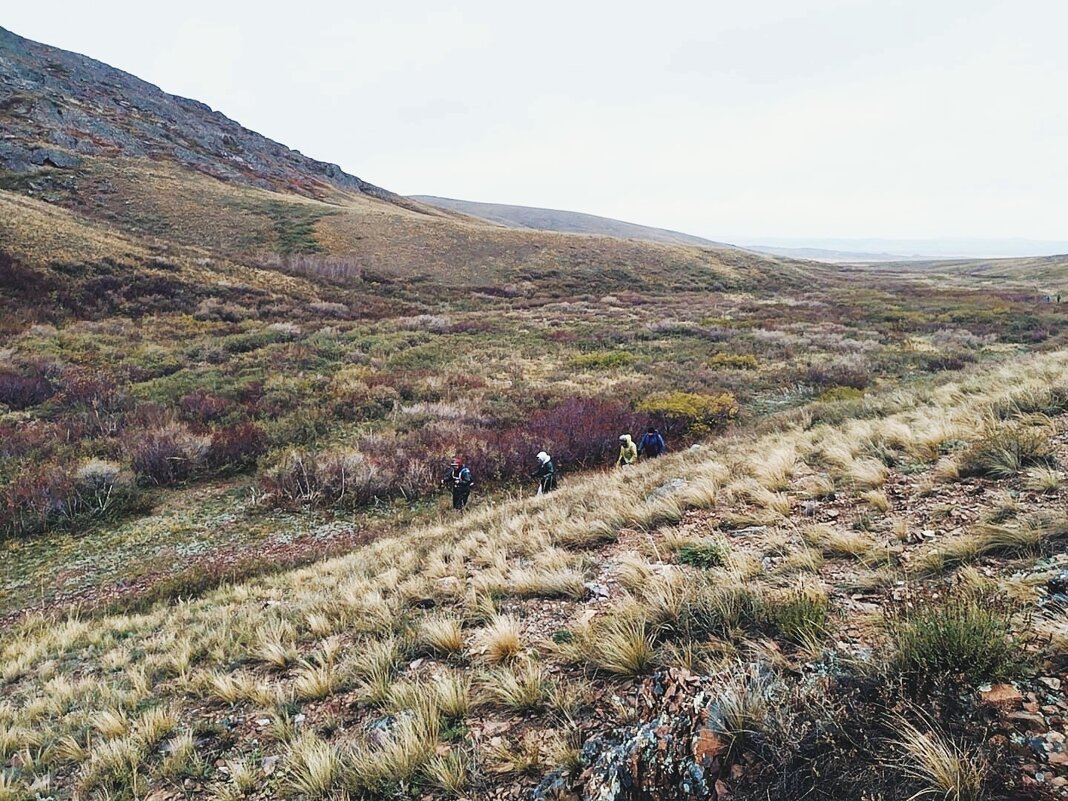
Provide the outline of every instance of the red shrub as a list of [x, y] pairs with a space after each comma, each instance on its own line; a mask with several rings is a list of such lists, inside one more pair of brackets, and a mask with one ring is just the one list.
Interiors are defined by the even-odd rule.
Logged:
[[113, 436], [121, 429], [125, 413], [133, 407], [129, 395], [123, 390], [124, 378], [109, 372], [76, 368], [67, 371], [63, 377], [60, 399], [63, 405], [75, 414], [71, 416], [81, 421], [89, 436]]
[[220, 419], [230, 412], [234, 405], [231, 400], [203, 389], [198, 389], [181, 397], [178, 402], [179, 413], [182, 419], [195, 423], [205, 424]]
[[0, 490], [0, 531], [8, 535], [21, 536], [43, 530], [51, 518], [64, 514], [68, 501], [74, 490], [74, 480], [69, 471], [56, 465], [45, 465], [25, 468]]
[[131, 431], [126, 438], [126, 450], [135, 471], [142, 481], [159, 485], [167, 485], [185, 481], [204, 466], [211, 442], [210, 438], [194, 434], [182, 424], [172, 423], [149, 429]]
[[0, 371], [0, 405], [5, 405], [16, 410], [21, 410], [40, 404], [52, 397], [55, 393], [55, 388], [45, 375], [36, 372], [30, 375], [24, 375], [13, 370], [5, 369]]
[[257, 459], [267, 449], [267, 438], [260, 427], [249, 421], [244, 421], [239, 423], [216, 430], [213, 434], [207, 457], [208, 465], [217, 470], [241, 470], [254, 466]]
[[822, 387], [842, 386], [857, 389], [864, 389], [872, 382], [871, 367], [861, 360], [850, 357], [836, 358], [812, 364], [798, 375], [797, 380], [801, 383]]

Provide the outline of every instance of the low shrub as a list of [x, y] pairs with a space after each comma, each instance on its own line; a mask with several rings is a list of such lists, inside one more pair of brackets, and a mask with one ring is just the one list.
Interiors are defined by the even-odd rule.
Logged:
[[836, 386], [822, 392], [816, 400], [827, 403], [842, 401], [855, 401], [862, 400], [866, 393], [861, 389], [843, 386]]
[[888, 616], [888, 629], [891, 651], [887, 659], [888, 669], [908, 681], [936, 683], [947, 679], [964, 680], [973, 685], [1008, 679], [1018, 675], [1025, 666], [1023, 643], [1015, 636], [1011, 622], [1013, 607], [1003, 598], [983, 597], [975, 593], [959, 592], [941, 600], [927, 602], [910, 611], [891, 612]]
[[267, 449], [267, 437], [260, 427], [248, 420], [221, 428], [213, 432], [207, 455], [207, 464], [215, 470], [227, 471], [232, 470], [237, 471], [247, 469], [254, 466], [257, 460]]
[[139, 497], [131, 474], [117, 463], [99, 459], [91, 459], [74, 468], [53, 464], [25, 467], [10, 481], [0, 487], [0, 536], [25, 536], [42, 532], [53, 526], [64, 526], [78, 520], [103, 517], [112, 513], [133, 508]]
[[640, 402], [637, 407], [638, 411], [649, 415], [662, 421], [661, 428], [666, 434], [677, 436], [685, 434], [698, 435], [706, 434], [717, 428], [722, 426], [737, 416], [739, 405], [731, 393], [723, 393], [708, 395], [676, 391], [655, 394]]
[[758, 368], [759, 364], [757, 359], [754, 355], [750, 354], [716, 353], [708, 360], [708, 366], [717, 369], [750, 370], [754, 370]]
[[263, 476], [264, 488], [278, 499], [289, 504], [325, 504], [351, 508], [404, 493], [406, 488], [414, 494], [428, 490], [429, 475], [413, 478], [421, 465], [408, 465], [408, 470], [399, 474], [390, 469], [379, 466], [365, 454], [349, 447], [317, 454], [300, 451], [291, 451]]
[[182, 423], [172, 422], [148, 429], [130, 431], [126, 437], [126, 450], [135, 471], [142, 482], [160, 485], [174, 484], [188, 479], [205, 466], [211, 443], [210, 436], [195, 434]]
[[799, 372], [795, 378], [798, 383], [819, 387], [847, 387], [860, 390], [864, 389], [871, 383], [872, 373], [870, 365], [861, 357], [847, 356], [834, 359], [824, 360], [811, 364]]
[[596, 351], [573, 356], [569, 363], [572, 368], [580, 370], [587, 369], [615, 369], [624, 367], [633, 363], [635, 359], [633, 355], [626, 351]]
[[687, 544], [678, 550], [678, 558], [681, 563], [703, 569], [707, 569], [723, 565], [728, 555], [728, 549], [725, 543], [718, 541], [706, 541]]
[[234, 405], [229, 399], [203, 389], [198, 389], [181, 397], [178, 402], [179, 413], [182, 419], [190, 422], [204, 424], [219, 420], [230, 412]]
[[13, 370], [3, 369], [0, 373], [0, 404], [16, 410], [23, 410], [40, 404], [52, 397], [55, 393], [55, 388], [45, 375], [38, 373], [24, 375]]

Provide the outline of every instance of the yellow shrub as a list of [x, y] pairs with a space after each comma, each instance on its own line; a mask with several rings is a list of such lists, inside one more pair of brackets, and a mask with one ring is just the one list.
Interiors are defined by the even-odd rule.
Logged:
[[642, 401], [636, 409], [640, 412], [665, 418], [673, 424], [685, 428], [688, 433], [695, 434], [707, 433], [737, 416], [739, 407], [735, 397], [729, 393], [708, 395], [676, 391], [655, 394]]

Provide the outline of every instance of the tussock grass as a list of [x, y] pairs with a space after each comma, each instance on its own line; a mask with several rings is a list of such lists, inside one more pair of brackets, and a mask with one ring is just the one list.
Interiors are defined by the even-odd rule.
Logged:
[[678, 558], [681, 563], [702, 569], [707, 569], [724, 565], [727, 560], [729, 547], [723, 540], [697, 540], [682, 545], [678, 550]]
[[874, 490], [884, 485], [890, 473], [885, 464], [880, 461], [872, 459], [859, 459], [851, 462], [841, 474], [842, 481], [860, 490]]
[[959, 471], [961, 476], [980, 476], [998, 479], [1013, 477], [1028, 467], [1034, 466], [1051, 468], [1055, 465], [1051, 437], [1055, 429], [1047, 422], [1041, 425], [1031, 425], [1025, 422], [993, 423], [959, 456]]
[[470, 760], [464, 753], [455, 750], [446, 754], [430, 758], [422, 767], [422, 772], [428, 784], [450, 796], [461, 796], [467, 787], [470, 779], [471, 769], [469, 765]]
[[801, 492], [802, 497], [815, 500], [833, 500], [836, 496], [836, 486], [834, 480], [827, 474], [823, 473], [811, 476], [804, 480]]
[[583, 598], [588, 593], [585, 584], [585, 576], [577, 570], [562, 568], [553, 570], [518, 570], [513, 572], [511, 579], [511, 593], [519, 597], [569, 598], [575, 600]]
[[441, 656], [450, 656], [462, 653], [464, 648], [464, 640], [461, 622], [455, 618], [440, 616], [429, 616], [420, 621], [416, 636], [418, 645], [430, 653]]
[[806, 527], [802, 532], [802, 537], [807, 544], [820, 550], [826, 557], [843, 557], [855, 559], [867, 563], [877, 560], [879, 556], [878, 546], [870, 536], [862, 532], [840, 529], [827, 525], [820, 524]]
[[322, 798], [341, 788], [343, 780], [344, 766], [336, 748], [311, 733], [303, 733], [290, 747], [287, 761], [285, 783], [294, 793], [310, 798]]
[[492, 742], [483, 750], [490, 771], [498, 774], [531, 775], [541, 773], [548, 766], [542, 745], [533, 733], [528, 733], [513, 744], [506, 741]]
[[649, 633], [643, 620], [631, 617], [613, 617], [577, 636], [577, 656], [597, 670], [622, 677], [637, 677], [647, 674], [657, 663], [653, 634]]
[[478, 631], [475, 637], [476, 650], [488, 663], [495, 664], [505, 662], [518, 656], [524, 649], [521, 626], [515, 618], [503, 614], [494, 619], [490, 625]]
[[256, 658], [279, 671], [283, 671], [295, 663], [300, 656], [295, 644], [295, 633], [292, 626], [283, 621], [274, 621], [261, 629], [259, 636], [259, 642], [255, 654]]
[[1014, 525], [1001, 525], [993, 523], [982, 523], [975, 527], [971, 533], [959, 536], [941, 545], [932, 548], [922, 554], [917, 561], [917, 566], [923, 571], [935, 573], [960, 564], [969, 563], [984, 555], [1026, 556], [1039, 554], [1047, 550], [1051, 544], [1068, 537], [1068, 517], [1057, 515], [1029, 517]]
[[307, 701], [323, 699], [333, 694], [341, 685], [341, 680], [338, 670], [332, 662], [327, 662], [320, 664], [304, 662], [298, 671], [293, 684], [293, 692], [298, 699]]
[[514, 711], [521, 712], [539, 711], [544, 707], [548, 699], [551, 686], [544, 669], [539, 663], [529, 659], [512, 666], [502, 666], [488, 669], [481, 675], [480, 686], [486, 699]]
[[787, 446], [775, 449], [756, 464], [753, 470], [753, 476], [762, 486], [773, 492], [779, 492], [788, 488], [799, 467], [799, 462], [796, 448]]
[[1011, 620], [1012, 609], [1005, 601], [972, 593], [958, 593], [950, 597], [924, 604], [911, 611], [890, 614], [887, 621], [891, 647], [886, 666], [894, 673], [921, 683], [934, 682], [947, 678], [962, 678], [972, 684], [1008, 679], [1018, 674], [1024, 665], [1022, 644], [1015, 634]]
[[196, 741], [192, 732], [185, 731], [172, 738], [169, 742], [168, 753], [161, 765], [161, 773], [163, 777], [172, 781], [187, 777], [200, 776], [204, 771], [204, 765], [196, 750]]
[[1041, 466], [1027, 470], [1023, 486], [1030, 491], [1042, 493], [1056, 493], [1060, 488], [1062, 479], [1059, 471], [1048, 466]]
[[808, 640], [819, 640], [826, 636], [829, 625], [829, 601], [825, 591], [818, 587], [802, 583], [789, 589], [768, 592], [759, 601], [759, 614], [762, 621], [771, 626], [780, 636], [800, 644]]
[[[561, 551], [560, 531], [573, 532], [576, 542], [593, 542], [627, 522], [621, 509], [641, 507], [654, 489], [677, 476], [695, 484], [717, 451], [736, 452], [736, 462], [758, 464], [758, 457], [786, 438], [806, 464], [814, 464], [825, 442], [845, 455], [835, 475], [855, 467], [866, 438], [874, 440], [880, 420], [810, 425], [799, 415], [777, 423], [773, 436], [730, 441], [640, 465], [625, 475], [575, 476], [547, 499], [500, 499], [473, 507], [461, 517], [370, 542], [335, 560], [215, 591], [205, 597], [150, 608], [142, 614], [63, 620], [32, 620], [15, 628], [0, 648], [6, 687], [0, 707], [0, 744], [40, 725], [55, 754], [93, 779], [85, 794], [132, 796], [146, 790], [145, 779], [175, 781], [211, 773], [212, 747], [199, 757], [192, 732], [173, 733], [167, 711], [151, 723], [143, 710], [173, 708], [184, 726], [200, 716], [200, 698], [267, 704], [278, 724], [263, 732], [262, 748], [309, 752], [288, 758], [279, 775], [284, 791], [305, 795], [384, 794], [414, 780], [461, 793], [444, 775], [457, 767], [442, 761], [468, 758], [438, 741], [447, 720], [450, 742], [475, 700], [510, 709], [534, 709], [555, 720], [581, 715], [589, 688], [553, 687], [544, 664], [520, 657], [525, 649], [519, 620], [498, 615], [490, 591], [506, 592], [518, 569], [540, 577], [587, 569], [594, 556]], [[602, 605], [593, 625], [574, 625], [572, 643], [536, 647], [590, 667], [600, 694], [617, 677], [641, 677], [661, 662], [714, 668], [728, 657], [747, 652], [746, 638], [771, 633], [797, 644], [778, 659], [802, 657], [831, 629], [830, 606], [819, 587], [780, 588], [777, 575], [761, 575], [762, 546], [785, 530], [781, 553], [797, 552], [797, 542], [775, 491], [753, 479], [748, 500], [780, 528], [735, 539], [722, 564], [694, 570], [622, 556], [610, 572], [630, 593], [624, 603]], [[923, 609], [886, 625], [893, 676], [925, 676], [937, 667], [971, 665], [995, 651], [1020, 652], [1002, 617], [987, 626], [971, 612], [947, 623], [947, 614]], [[296, 697], [330, 697], [355, 684], [361, 702], [380, 704], [400, 720], [384, 747], [346, 730], [342, 746], [319, 739], [295, 723]], [[467, 638], [468, 653], [487, 662], [477, 680], [478, 698], [471, 699], [471, 675], [431, 662], [410, 672], [443, 671], [445, 677], [406, 679], [395, 676], [410, 647], [420, 647], [420, 631], [446, 614], [452, 628], [487, 621]], [[1022, 378], [1007, 369], [994, 379], [965, 377], [952, 396], [935, 387], [892, 412], [914, 422], [944, 406], [948, 427], [968, 425], [978, 405]], [[745, 680], [738, 711], [722, 712], [724, 730], [743, 733], [772, 725], [777, 695], [774, 679]], [[802, 536], [811, 550], [865, 560], [874, 543], [868, 536], [830, 529]], [[1006, 552], [1037, 553], [1064, 528], [1053, 524], [1037, 539], [1021, 522], [1006, 532], [984, 532]], [[99, 710], [116, 710], [128, 723], [111, 741], [92, 733], [91, 719]], [[543, 745], [533, 749], [539, 767], [569, 761], [573, 752]], [[649, 543], [646, 558], [660, 560], [678, 538], [627, 534]], [[972, 647], [971, 631], [999, 634], [1010, 645]], [[170, 739], [165, 753], [144, 753], [146, 731]], [[84, 668], [85, 680], [53, 683], [72, 663]], [[467, 760], [467, 787], [478, 787], [475, 763]], [[129, 764], [158, 765], [134, 780]], [[339, 769], [317, 753], [320, 744], [333, 750]], [[685, 488], [675, 494], [677, 511], [689, 504]], [[314, 646], [312, 635], [337, 637]], [[266, 681], [267, 668], [287, 673]], [[293, 656], [316, 647], [303, 663]], [[1012, 675], [997, 666], [983, 674]], [[1041, 363], [1063, 367], [1052, 355]]]
[[435, 754], [439, 733], [437, 721], [417, 714], [397, 721], [385, 736], [376, 743], [361, 743], [353, 751], [351, 757], [351, 768], [352, 780], [356, 786], [372, 793], [380, 793], [390, 786], [413, 780], [425, 765]]
[[616, 561], [616, 578], [625, 589], [631, 592], [635, 592], [652, 580], [655, 574], [650, 564], [638, 554], [632, 553], [619, 555]]
[[773, 491], [752, 479], [744, 479], [729, 486], [728, 489], [733, 497], [747, 501], [773, 516], [773, 520], [789, 514], [791, 503], [789, 496], [783, 493]]
[[861, 499], [874, 509], [880, 512], [885, 513], [890, 510], [890, 502], [885, 492], [877, 490], [872, 490], [862, 494]]
[[947, 801], [978, 801], [982, 797], [984, 780], [988, 767], [977, 753], [967, 751], [938, 729], [931, 727], [922, 730], [903, 717], [897, 717], [894, 722], [899, 734], [892, 743], [902, 755], [901, 766], [905, 775], [919, 784], [922, 789], [915, 796], [929, 796], [943, 798]]
[[746, 664], [740, 663], [729, 666], [723, 674], [724, 684], [709, 709], [709, 724], [715, 730], [735, 740], [761, 732], [766, 729], [771, 710], [781, 692], [781, 682], [769, 668], [759, 663], [751, 662]]

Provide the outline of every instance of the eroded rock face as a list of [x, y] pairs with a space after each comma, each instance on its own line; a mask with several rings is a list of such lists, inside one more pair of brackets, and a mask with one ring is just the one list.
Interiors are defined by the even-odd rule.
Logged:
[[392, 200], [397, 197], [341, 170], [337, 165], [318, 161], [247, 129], [200, 102], [168, 94], [155, 86], [91, 58], [31, 41], [0, 28], [0, 170], [22, 173], [49, 167], [67, 169], [77, 167], [82, 155], [99, 155], [162, 158], [228, 181], [264, 188], [313, 195], [330, 186]]
[[721, 778], [727, 771], [728, 742], [720, 732], [711, 682], [707, 677], [697, 677], [680, 668], [658, 672], [646, 680], [639, 697], [639, 722], [633, 726], [598, 736], [588, 741], [583, 749], [584, 770], [571, 784], [559, 775], [549, 776], [535, 792], [536, 799], [581, 799], [585, 801], [715, 801], [723, 796]]

